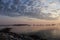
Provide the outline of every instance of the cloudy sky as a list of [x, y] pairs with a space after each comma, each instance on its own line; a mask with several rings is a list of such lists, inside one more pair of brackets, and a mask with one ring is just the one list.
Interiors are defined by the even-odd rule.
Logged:
[[0, 0], [0, 24], [4, 24], [8, 23], [6, 24], [11, 23], [19, 23], [32, 21], [31, 22], [33, 21], [44, 20], [51, 20], [49, 21], [54, 20], [60, 20], [60, 0]]

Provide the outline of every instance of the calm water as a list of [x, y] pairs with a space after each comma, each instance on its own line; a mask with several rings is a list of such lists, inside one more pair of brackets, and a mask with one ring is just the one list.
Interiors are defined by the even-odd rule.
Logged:
[[34, 32], [32, 33], [37, 32], [39, 35], [41, 32], [42, 36], [44, 33], [46, 36], [59, 37], [60, 37], [60, 30], [53, 29], [55, 28], [53, 27], [36, 27], [28, 26], [30, 27], [26, 26], [2, 26], [1, 28], [0, 26], [0, 30], [4, 28], [12, 28], [11, 31], [11, 32], [20, 33], [27, 33]]

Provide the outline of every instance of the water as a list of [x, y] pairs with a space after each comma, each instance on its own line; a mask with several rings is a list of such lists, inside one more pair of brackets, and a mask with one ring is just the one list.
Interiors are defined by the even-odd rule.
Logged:
[[39, 35], [41, 34], [46, 36], [46, 37], [50, 36], [49, 37], [57, 38], [55, 37], [60, 37], [60, 30], [58, 30], [54, 27], [45, 27], [47, 26], [42, 27], [38, 26], [39, 27], [33, 26], [2, 26], [1, 25], [0, 30], [6, 28], [12, 28], [11, 31], [12, 32], [20, 34], [21, 33], [25, 33], [23, 34], [28, 33], [33, 33], [31, 34], [36, 33]]

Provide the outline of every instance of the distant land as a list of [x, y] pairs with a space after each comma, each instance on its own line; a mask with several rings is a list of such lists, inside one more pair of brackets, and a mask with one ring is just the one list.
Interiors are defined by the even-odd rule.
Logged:
[[0, 25], [1, 26], [56, 26], [57, 24], [52, 23], [49, 23], [45, 24], [14, 24], [4, 25]]
[[32, 26], [29, 24], [12, 24], [10, 25], [0, 25], [1, 26]]

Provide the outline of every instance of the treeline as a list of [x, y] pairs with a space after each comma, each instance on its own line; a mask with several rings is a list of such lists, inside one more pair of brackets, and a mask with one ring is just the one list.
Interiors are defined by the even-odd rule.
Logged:
[[29, 24], [12, 24], [10, 25], [0, 25], [1, 26], [32, 26]]
[[58, 24], [12, 24], [10, 25], [0, 25], [1, 26], [56, 26]]
[[56, 26], [56, 24], [33, 24], [33, 26]]

